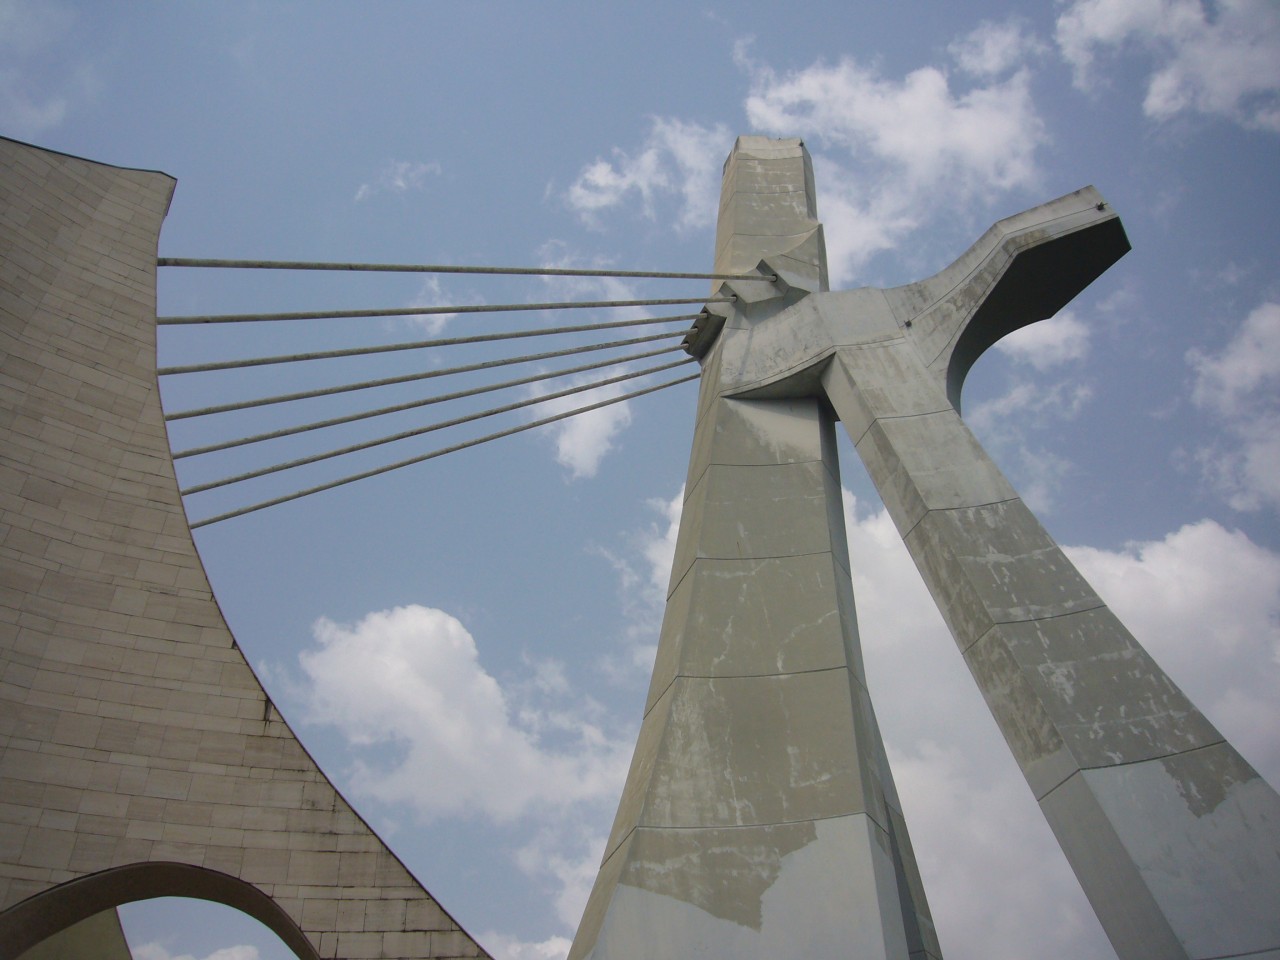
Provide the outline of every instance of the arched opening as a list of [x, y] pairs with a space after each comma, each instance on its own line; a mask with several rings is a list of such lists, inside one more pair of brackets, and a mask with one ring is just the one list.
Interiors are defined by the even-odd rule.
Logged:
[[184, 897], [224, 904], [252, 917], [273, 932], [301, 960], [321, 960], [296, 923], [278, 904], [251, 884], [219, 872], [187, 864], [163, 862], [134, 864], [110, 869], [74, 880], [29, 898], [0, 914], [0, 956], [13, 959], [50, 937], [96, 915], [128, 903], [165, 897]]
[[1112, 219], [1090, 229], [1076, 231], [1018, 252], [961, 332], [950, 357], [946, 375], [948, 397], [957, 411], [961, 410], [961, 394], [966, 375], [981, 355], [1004, 336], [1031, 323], [1053, 316], [1130, 248], [1119, 219]]
[[117, 910], [131, 953], [131, 960], [170, 960], [181, 957], [192, 957], [198, 960], [295, 960], [295, 954], [275, 933], [251, 916], [217, 902], [180, 897], [165, 897], [123, 904]]

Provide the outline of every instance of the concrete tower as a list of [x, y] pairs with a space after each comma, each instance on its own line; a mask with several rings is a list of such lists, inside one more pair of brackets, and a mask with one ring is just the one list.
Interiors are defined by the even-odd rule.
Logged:
[[998, 223], [954, 263], [931, 279], [897, 288], [829, 292], [808, 155], [799, 141], [743, 137], [725, 164], [715, 269], [776, 275], [777, 282], [728, 282], [739, 301], [714, 313], [687, 340], [704, 368], [684, 511], [655, 669], [641, 734], [602, 867], [570, 957], [924, 957], [938, 954], [860, 666], [831, 428], [833, 414], [851, 437], [1024, 774], [1117, 952], [1122, 959], [1280, 957], [1280, 800], [1150, 658], [1068, 561], [968, 430], [958, 412], [963, 378], [982, 352], [1010, 331], [1052, 315], [1129, 249], [1120, 221], [1090, 187]]
[[[221, 617], [193, 545], [174, 477], [155, 375], [155, 282], [157, 238], [175, 183], [164, 174], [115, 168], [0, 139], [0, 957], [7, 960], [124, 902], [160, 896], [185, 896], [219, 901], [247, 912], [275, 931], [302, 958], [472, 958], [486, 955], [442, 909], [331, 786], [268, 700]], [[50, 955], [72, 957], [75, 933], [62, 933]], [[109, 935], [112, 919], [89, 924], [90, 938]]]

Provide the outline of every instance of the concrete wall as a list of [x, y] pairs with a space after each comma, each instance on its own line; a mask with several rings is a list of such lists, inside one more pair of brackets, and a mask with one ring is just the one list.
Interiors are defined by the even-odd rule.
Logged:
[[268, 700], [220, 615], [193, 544], [177, 491], [155, 377], [155, 266], [157, 238], [175, 182], [163, 174], [115, 168], [0, 139], [0, 755], [0, 957], [11, 958], [48, 935], [127, 900], [174, 894], [220, 900], [262, 919], [303, 957], [471, 958], [484, 955], [335, 791]]

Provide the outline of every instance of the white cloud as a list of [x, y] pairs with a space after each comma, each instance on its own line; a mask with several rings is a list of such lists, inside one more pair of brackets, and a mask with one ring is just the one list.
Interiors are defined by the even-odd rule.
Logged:
[[641, 549], [648, 568], [648, 594], [659, 602], [665, 602], [673, 565], [685, 491], [683, 483], [678, 491], [669, 501], [660, 498], [648, 500], [649, 507], [661, 515], [663, 524], [651, 527], [642, 541]]
[[672, 498], [652, 498], [647, 501], [648, 508], [660, 517], [660, 521], [648, 525], [628, 538], [628, 551], [623, 554], [597, 547], [596, 552], [607, 560], [619, 575], [626, 628], [625, 633], [626, 646], [621, 656], [609, 655], [602, 660], [601, 667], [607, 678], [620, 685], [646, 681], [652, 669], [657, 649], [656, 641], [662, 624], [684, 497], [684, 485]]
[[42, 63], [71, 31], [76, 19], [74, 12], [64, 4], [55, 2], [32, 3], [21, 0], [0, 0], [0, 88], [0, 124], [10, 136], [35, 137], [61, 124], [74, 99], [89, 96], [96, 85], [92, 69], [85, 63], [71, 65], [59, 57], [53, 73]]
[[527, 942], [511, 936], [493, 931], [482, 933], [478, 938], [495, 960], [564, 960], [571, 946], [571, 940], [565, 937], [556, 935], [540, 942]]
[[918, 188], [946, 185], [949, 190], [1003, 190], [1031, 182], [1035, 174], [1034, 151], [1043, 138], [1043, 126], [1031, 103], [1027, 72], [1019, 71], [1008, 80], [959, 92], [953, 91], [943, 69], [923, 66], [899, 81], [881, 78], [875, 70], [846, 57], [833, 67], [821, 63], [781, 76], [769, 67], [755, 67], [745, 109], [754, 128], [774, 134], [815, 138], [847, 150], [853, 159], [862, 152], [898, 171], [905, 182]]
[[[541, 277], [546, 299], [553, 302], [574, 301], [620, 301], [641, 299], [634, 282], [618, 277], [553, 276]], [[561, 241], [549, 241], [541, 246], [538, 252], [539, 267], [561, 269], [586, 269], [607, 270], [616, 265], [602, 258], [584, 256]], [[639, 319], [650, 315], [644, 307], [611, 308], [610, 319]]]
[[[931, 203], [945, 196], [949, 213], [971, 201], [1034, 184], [1038, 175], [1035, 153], [1048, 138], [1031, 96], [1029, 70], [1023, 64], [1043, 46], [1014, 21], [984, 24], [952, 46], [951, 53], [978, 82], [966, 88], [953, 85], [942, 66], [925, 66], [897, 79], [883, 77], [873, 68], [846, 57], [833, 66], [820, 62], [785, 74], [750, 58], [748, 41], [735, 44], [735, 59], [751, 79], [744, 107], [751, 129], [769, 135], [805, 138], [814, 156], [815, 170], [823, 188], [819, 207], [826, 229], [831, 280], [836, 287], [845, 283], [876, 253], [893, 248], [928, 219]], [[714, 225], [722, 165], [734, 139], [727, 127], [656, 117], [639, 151], [615, 150], [585, 167], [566, 193], [566, 201], [588, 223], [598, 224], [602, 212], [635, 202], [649, 219], [658, 219], [660, 201], [676, 199], [678, 212], [672, 217], [679, 231]]]
[[[1092, 399], [1093, 391], [1089, 383], [1071, 379], [1052, 382], [1030, 382], [1016, 376], [1002, 394], [965, 407], [965, 422], [980, 438], [988, 452], [1009, 475], [1022, 497], [1033, 510], [1044, 512], [1051, 510], [1062, 487], [1074, 468], [1071, 462], [1034, 444], [1032, 438], [1037, 431], [1052, 430], [1077, 416]], [[1060, 348], [1036, 348], [1030, 355], [1042, 361]]]
[[1142, 108], [1147, 115], [1161, 121], [1187, 111], [1231, 118], [1247, 127], [1280, 131], [1280, 8], [1271, 0], [1076, 0], [1058, 19], [1056, 37], [1063, 56], [1074, 69], [1077, 86], [1088, 89], [1094, 82], [1095, 57], [1099, 50], [1137, 46], [1155, 62]]
[[979, 403], [966, 410], [966, 421], [974, 430], [999, 439], [1022, 435], [1022, 428], [1029, 423], [1040, 425], [1054, 420], [1073, 419], [1092, 397], [1092, 390], [1087, 384], [1065, 381], [1048, 384], [1038, 384], [1018, 380], [1002, 395]]
[[553, 899], [557, 919], [569, 930], [576, 929], [595, 881], [608, 836], [589, 834], [581, 824], [543, 829], [516, 853], [516, 864], [530, 878], [550, 878], [558, 892]]
[[[569, 470], [572, 480], [595, 477], [605, 456], [617, 448], [620, 436], [631, 423], [631, 402], [624, 400], [564, 419], [542, 429], [553, 439], [557, 462]], [[633, 284], [617, 277], [548, 276], [541, 279], [548, 302], [623, 301], [641, 299]], [[641, 387], [647, 380], [637, 378], [539, 403], [526, 411], [529, 420], [541, 419], [616, 398]], [[598, 258], [584, 258], [562, 243], [553, 241], [544, 245], [539, 252], [539, 265], [550, 268], [608, 269], [611, 264]], [[627, 372], [628, 365], [613, 367], [531, 386], [525, 392], [530, 399], [610, 378]], [[603, 320], [607, 322], [644, 319], [653, 315], [651, 310], [640, 306], [609, 308], [606, 315], [581, 316], [587, 311], [576, 311], [572, 324], [582, 324]], [[569, 323], [561, 316], [555, 321], [557, 326]]]
[[1267, 301], [1251, 312], [1222, 350], [1215, 354], [1199, 350], [1188, 351], [1187, 361], [1196, 375], [1192, 396], [1193, 403], [1213, 416], [1233, 443], [1221, 440], [1196, 452], [1207, 477], [1220, 489], [1235, 509], [1252, 511], [1265, 505], [1280, 506], [1280, 383], [1280, 304]]
[[417, 605], [372, 613], [353, 626], [320, 619], [313, 628], [317, 646], [299, 655], [304, 681], [299, 693], [309, 723], [335, 726], [362, 755], [350, 777], [359, 793], [411, 808], [424, 817], [447, 815], [483, 815], [502, 822], [537, 809], [556, 808], [619, 794], [632, 744], [615, 739], [588, 717], [590, 703], [567, 710], [548, 700], [513, 709], [511, 695], [481, 666], [475, 641], [459, 621], [442, 611]]
[[[409, 300], [406, 306], [413, 307], [479, 306], [486, 303], [485, 297], [471, 288], [459, 293], [453, 285], [441, 279], [440, 275], [423, 275], [417, 290]], [[413, 315], [391, 318], [387, 323], [389, 329], [403, 328], [406, 324], [419, 333], [432, 337], [439, 335], [459, 314], [455, 312], [433, 314]], [[429, 359], [432, 363], [443, 364], [443, 353], [438, 356], [433, 354]]]
[[[421, 281], [418, 291], [409, 303], [410, 307], [437, 307], [484, 303], [481, 298], [472, 296], [460, 298], [447, 291], [437, 275], [428, 275]], [[457, 314], [451, 312], [447, 313], [410, 316], [406, 318], [411, 324], [431, 336], [439, 334]]]
[[[954, 89], [944, 69], [932, 66], [916, 69], [900, 80], [884, 78], [874, 69], [847, 57], [834, 65], [819, 63], [783, 75], [740, 54], [740, 61], [751, 73], [752, 87], [744, 105], [753, 128], [777, 136], [799, 136], [828, 149], [814, 161], [823, 184], [820, 211], [826, 230], [832, 286], [846, 284], [876, 252], [893, 248], [927, 219], [930, 206], [945, 194], [951, 211], [971, 201], [1034, 183], [1038, 173], [1034, 154], [1047, 137], [1030, 95], [1030, 74], [1025, 68], [966, 90]], [[958, 53], [974, 66], [982, 56], [999, 59], [1004, 67], [1013, 66], [1013, 40], [991, 40], [986, 54], [973, 51], [982, 41], [970, 35]]]
[[361, 202], [381, 192], [401, 193], [424, 189], [429, 176], [438, 176], [443, 172], [439, 162], [433, 162], [390, 160], [371, 181], [360, 185], [354, 196], [354, 201]]
[[[565, 810], [615, 803], [632, 744], [613, 740], [582, 713], [538, 704], [539, 696], [561, 703], [574, 696], [556, 663], [534, 664], [522, 690], [504, 689], [480, 666], [474, 641], [458, 621], [436, 609], [408, 607], [372, 615], [351, 628], [319, 621], [316, 648], [302, 656], [311, 720], [335, 724], [367, 752], [392, 742], [400, 752], [392, 764], [364, 763], [355, 778], [367, 793], [434, 815], [482, 814], [497, 819], [536, 813], [538, 828], [515, 856], [518, 869], [551, 889], [554, 914], [567, 933], [575, 925], [595, 876], [602, 844], [588, 818], [566, 818]], [[845, 512], [861, 636], [871, 689], [943, 946], [949, 955], [1011, 960], [1042, 953], [1100, 960], [1113, 955], [884, 509], [864, 509], [845, 491]], [[1154, 541], [1128, 544], [1121, 551], [1068, 547], [1068, 553], [1136, 636], [1254, 765], [1274, 781], [1280, 773], [1280, 745], [1271, 734], [1280, 718], [1280, 556], [1207, 519]], [[637, 535], [625, 585], [650, 604], [664, 589], [683, 497], [653, 501], [662, 519]], [[570, 943], [562, 933], [534, 942], [490, 931], [480, 938], [496, 956], [510, 960], [561, 960]], [[555, 750], [539, 738], [560, 732], [563, 743]]]
[[1026, 363], [1041, 371], [1087, 357], [1091, 332], [1087, 325], [1078, 319], [1067, 309], [1050, 318], [1028, 325], [1010, 334], [997, 342], [996, 348], [1015, 360]]
[[[1074, 960], [1114, 960], [1115, 956], [1092, 915], [1078, 885], [1012, 760], [999, 756], [988, 744], [997, 740], [1000, 751], [1005, 748], [996, 729], [974, 729], [982, 748], [948, 737], [946, 747], [926, 739], [906, 752], [889, 747], [890, 760], [944, 956], [1015, 960], [1031, 957], [1070, 957]], [[941, 720], [932, 710], [930, 719]]]
[[[197, 960], [192, 954], [173, 955], [159, 942], [149, 942], [130, 949], [134, 960]], [[202, 959], [205, 960], [258, 960], [259, 952], [256, 947], [247, 945], [238, 945], [216, 950]]]
[[1089, 353], [1090, 329], [1067, 310], [1053, 317], [1024, 327], [1000, 340], [995, 346], [1000, 353], [1014, 361], [1008, 386], [1001, 394], [965, 406], [965, 421], [980, 437], [987, 450], [1008, 473], [1025, 501], [1037, 512], [1050, 512], [1073, 469], [1071, 462], [1036, 445], [1031, 438], [1036, 432], [1057, 429], [1063, 421], [1074, 420], [1093, 398], [1092, 385], [1075, 377], [1053, 381], [1040, 376], [1033, 380], [1023, 379], [1022, 367], [1029, 366], [1041, 374], [1084, 358]]
[[947, 49], [961, 68], [970, 74], [987, 77], [996, 76], [1014, 69], [1045, 52], [1046, 46], [1034, 35], [1027, 33], [1023, 25], [1015, 19], [1002, 22], [984, 22], [964, 37], [952, 43]]
[[[614, 449], [618, 436], [631, 422], [630, 401], [622, 400], [587, 412], [570, 416], [546, 427], [554, 442], [557, 462], [568, 469], [573, 479], [591, 478], [595, 476], [604, 457]], [[545, 401], [529, 409], [530, 418], [537, 419], [552, 416], [622, 397], [630, 389], [624, 381]], [[540, 385], [535, 385], [528, 391], [531, 398], [547, 393], [589, 384], [600, 379], [600, 373], [575, 376], [557, 381], [555, 391], [550, 391]]]
[[1202, 447], [1195, 452], [1195, 458], [1207, 480], [1215, 486], [1232, 508], [1244, 512], [1259, 510], [1264, 507], [1280, 505], [1280, 415], [1271, 412], [1252, 421], [1233, 423], [1229, 429], [1237, 443], [1233, 446], [1221, 444]]
[[656, 117], [651, 120], [649, 132], [640, 150], [633, 154], [615, 147], [610, 160], [599, 158], [585, 167], [566, 193], [566, 202], [587, 224], [598, 224], [601, 212], [619, 206], [635, 195], [639, 198], [644, 215], [651, 219], [656, 217], [658, 199], [671, 198], [677, 202], [674, 224], [679, 231], [714, 225], [718, 203], [721, 165], [734, 139], [726, 126], [710, 127], [673, 118]]
[[1250, 313], [1234, 336], [1216, 356], [1197, 350], [1189, 351], [1187, 358], [1197, 375], [1192, 401], [1228, 418], [1251, 413], [1262, 391], [1272, 392], [1280, 383], [1280, 304], [1266, 302]]

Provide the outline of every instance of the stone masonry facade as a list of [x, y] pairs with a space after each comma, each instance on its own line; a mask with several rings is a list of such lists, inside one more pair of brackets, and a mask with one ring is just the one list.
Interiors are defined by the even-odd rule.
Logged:
[[60, 930], [124, 902], [158, 896], [191, 896], [223, 902], [263, 920], [302, 958], [475, 958], [486, 954], [432, 898], [327, 780], [266, 696], [221, 616], [193, 543], [175, 481], [155, 373], [155, 280], [158, 234], [176, 184], [165, 174], [116, 168], [0, 139], [0, 667], [0, 960], [8, 960]]

